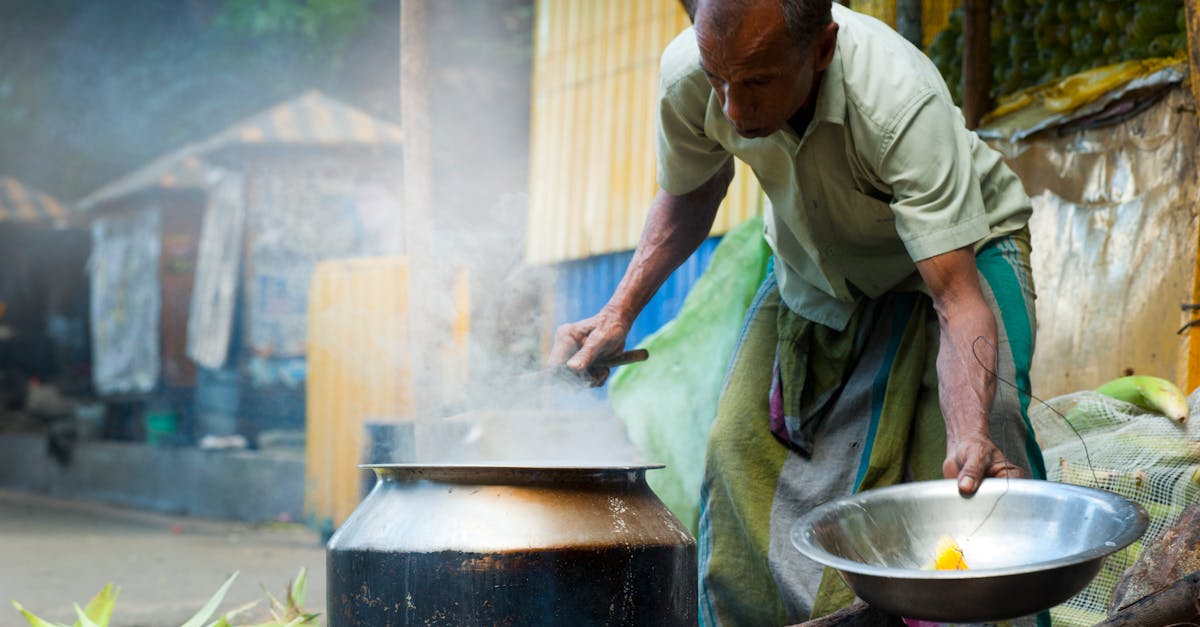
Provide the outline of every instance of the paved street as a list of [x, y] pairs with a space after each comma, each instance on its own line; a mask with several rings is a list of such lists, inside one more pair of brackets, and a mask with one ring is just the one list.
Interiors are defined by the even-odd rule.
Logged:
[[260, 601], [256, 614], [246, 614], [246, 618], [266, 618], [269, 601], [264, 589], [279, 598], [300, 567], [309, 569], [307, 609], [324, 613], [325, 586], [324, 551], [316, 534], [298, 525], [255, 526], [160, 515], [0, 491], [0, 627], [21, 627], [27, 624], [11, 604], [14, 599], [44, 619], [73, 623], [72, 601], [83, 605], [109, 581], [121, 587], [112, 622], [113, 627], [178, 627], [203, 605], [232, 571], [241, 571], [220, 609], [226, 611], [252, 601]]

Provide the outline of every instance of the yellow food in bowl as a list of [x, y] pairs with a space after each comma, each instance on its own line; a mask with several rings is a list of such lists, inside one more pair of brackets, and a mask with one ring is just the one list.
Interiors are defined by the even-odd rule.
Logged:
[[956, 541], [952, 538], [948, 536], [943, 536], [938, 543], [933, 562], [926, 567], [926, 569], [933, 570], [967, 570], [968, 567], [964, 559], [963, 551]]

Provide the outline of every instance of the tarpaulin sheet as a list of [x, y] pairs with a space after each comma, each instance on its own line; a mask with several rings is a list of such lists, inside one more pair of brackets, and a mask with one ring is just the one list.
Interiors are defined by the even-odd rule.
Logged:
[[1129, 370], [1179, 381], [1181, 341], [1176, 331], [1185, 319], [1180, 304], [1189, 298], [1196, 259], [1197, 215], [1197, 118], [1192, 97], [1184, 86], [1175, 85], [1146, 110], [1115, 125], [1066, 133], [1042, 133], [1028, 140], [992, 143], [1006, 154], [1033, 200], [1034, 214], [1031, 221], [1033, 270], [1037, 291], [1038, 338], [1033, 367], [1033, 393], [1046, 397], [1090, 389]]
[[1000, 99], [996, 108], [985, 116], [977, 133], [987, 140], [1019, 141], [1044, 130], [1064, 125], [1076, 120], [1111, 112], [1127, 95], [1181, 82], [1186, 74], [1186, 61], [1181, 57], [1134, 60], [1097, 68], [1075, 74], [1054, 82], [1024, 90]]
[[765, 274], [770, 253], [762, 235], [762, 218], [754, 217], [728, 233], [715, 250], [708, 268], [689, 293], [678, 316], [640, 344], [651, 354], [649, 361], [617, 370], [610, 385], [609, 397], [614, 410], [626, 423], [630, 439], [648, 460], [667, 465], [664, 469], [648, 473], [647, 481], [662, 500], [694, 533], [698, 524], [699, 498], [708, 433], [716, 414], [716, 407], [728, 363], [743, 323], [743, 318]]
[[245, 209], [244, 196], [244, 177], [227, 172], [210, 190], [199, 242], [196, 270], [187, 330], [188, 354], [197, 364], [215, 370], [223, 367], [228, 359], [240, 274]]
[[157, 383], [160, 363], [160, 328], [161, 294], [159, 278], [159, 260], [161, 241], [160, 210], [155, 205], [135, 211], [95, 217], [92, 223], [93, 249], [89, 264], [91, 279], [91, 316], [93, 351], [93, 381], [101, 394], [125, 393], [144, 393], [152, 390]]

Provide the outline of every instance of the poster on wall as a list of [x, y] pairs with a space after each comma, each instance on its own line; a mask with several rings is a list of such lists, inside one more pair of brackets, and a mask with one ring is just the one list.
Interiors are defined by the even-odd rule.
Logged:
[[[256, 173], [250, 186], [248, 217], [249, 236], [245, 318], [247, 343], [253, 360], [284, 360], [303, 357], [306, 351], [308, 298], [309, 286], [316, 264], [327, 259], [369, 256], [396, 252], [394, 243], [401, 239], [397, 230], [400, 216], [395, 196], [384, 185], [362, 180], [333, 168], [308, 170], [284, 169]], [[253, 372], [271, 372], [268, 368], [258, 367]]]

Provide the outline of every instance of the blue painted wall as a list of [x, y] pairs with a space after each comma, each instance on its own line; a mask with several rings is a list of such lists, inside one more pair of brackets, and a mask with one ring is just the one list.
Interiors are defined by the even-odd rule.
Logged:
[[[559, 264], [555, 308], [556, 325], [592, 316], [607, 302], [623, 276], [634, 251], [624, 251]], [[689, 291], [708, 266], [720, 238], [712, 237], [703, 242], [697, 251], [669, 277], [634, 323], [626, 345], [631, 348], [656, 331], [678, 314]]]

